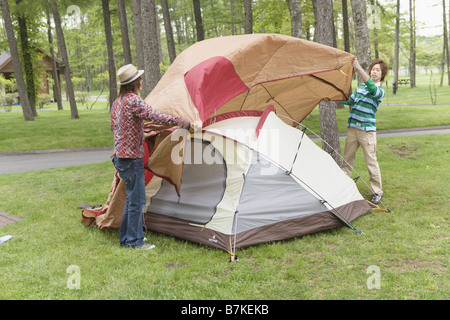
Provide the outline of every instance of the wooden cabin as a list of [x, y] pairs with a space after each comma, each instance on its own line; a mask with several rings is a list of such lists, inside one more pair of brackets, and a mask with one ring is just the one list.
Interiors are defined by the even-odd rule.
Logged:
[[[39, 93], [43, 93], [50, 94], [50, 91], [48, 77], [52, 78], [52, 67], [51, 54], [43, 49], [39, 48], [36, 52], [42, 57], [39, 65], [35, 66], [34, 65], [35, 69], [39, 69], [42, 73], [42, 86], [39, 90]], [[5, 52], [0, 55], [0, 74], [4, 75], [5, 79], [9, 79], [14, 71], [11, 55], [7, 52]], [[61, 89], [61, 73], [64, 77], [64, 68], [62, 62], [56, 58], [56, 67], [59, 85]], [[66, 90], [66, 98], [67, 96], [67, 88]], [[71, 68], [71, 74], [73, 71]]]

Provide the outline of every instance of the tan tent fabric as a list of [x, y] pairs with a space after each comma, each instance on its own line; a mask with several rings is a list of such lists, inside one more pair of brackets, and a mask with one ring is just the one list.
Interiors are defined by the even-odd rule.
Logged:
[[[231, 61], [237, 74], [245, 85], [250, 89], [250, 99], [241, 105], [247, 94], [243, 94], [228, 102], [217, 114], [244, 109], [251, 110], [264, 110], [268, 104], [274, 104], [277, 112], [294, 115], [294, 120], [301, 121], [322, 99], [327, 98], [331, 100], [344, 100], [348, 99], [353, 71], [351, 62], [354, 57], [352, 54], [320, 44], [284, 35], [268, 34], [250, 34], [252, 35], [229, 36], [204, 40], [193, 45], [181, 53], [170, 67], [146, 100], [151, 105], [162, 112], [182, 116], [192, 121], [199, 121], [199, 115], [185, 86], [184, 76], [189, 70], [205, 60], [219, 56], [223, 57]], [[280, 104], [268, 101], [271, 97]]]
[[121, 180], [116, 172], [115, 172], [110, 193], [106, 202], [102, 207], [94, 209], [86, 209], [82, 211], [82, 216], [81, 223], [87, 227], [96, 226], [100, 229], [106, 227], [119, 229], [121, 223], [126, 197], [126, 184]]
[[[183, 152], [186, 141], [187, 130], [179, 129], [180, 135], [180, 139], [171, 139], [172, 135], [167, 136], [152, 153], [147, 163], [148, 167], [157, 175], [167, 180], [173, 184], [178, 194], [181, 183], [181, 178], [183, 166], [182, 160], [183, 158]], [[173, 161], [172, 157], [179, 157], [178, 160]], [[166, 136], [167, 132], [165, 132]]]
[[[230, 61], [240, 79], [249, 89], [231, 99], [217, 110], [210, 117], [230, 112], [244, 110], [265, 110], [268, 105], [274, 105], [276, 113], [281, 114], [300, 122], [315, 108], [322, 99], [333, 100], [346, 100], [349, 96], [353, 71], [352, 62], [354, 56], [346, 52], [324, 45], [284, 35], [270, 34], [252, 34], [248, 35], [232, 36], [208, 39], [194, 44], [179, 55], [145, 101], [162, 112], [184, 117], [197, 124], [201, 123], [200, 113], [195, 106], [184, 81], [185, 74], [200, 63], [215, 57], [224, 57]], [[167, 138], [161, 145], [162, 150], [158, 151], [158, 157], [153, 156], [148, 165], [155, 174], [164, 177], [169, 177], [179, 191], [182, 168], [173, 171], [175, 166], [167, 166], [174, 142]], [[283, 121], [290, 122], [285, 117]]]

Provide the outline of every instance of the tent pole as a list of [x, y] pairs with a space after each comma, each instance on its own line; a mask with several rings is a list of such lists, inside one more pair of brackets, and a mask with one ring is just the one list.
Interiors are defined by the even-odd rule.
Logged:
[[[304, 125], [297, 121], [287, 116], [279, 114], [278, 116], [280, 116], [290, 120], [297, 124], [297, 125], [302, 127], [304, 129], [301, 131], [305, 132], [306, 129], [310, 132], [323, 143], [324, 143], [330, 148], [331, 148], [332, 152], [335, 152], [341, 159], [344, 162], [350, 167], [351, 167], [353, 172], [357, 175], [358, 178], [361, 178], [361, 180], [367, 188], [371, 193], [373, 196], [374, 192], [371, 188], [367, 183], [352, 166], [350, 166], [340, 153], [336, 152], [329, 144], [313, 131]], [[382, 201], [380, 201], [381, 204], [387, 212], [392, 212], [391, 210], [386, 207]]]
[[[340, 220], [357, 234], [363, 234], [363, 232], [359, 231], [355, 228], [344, 218], [340, 216], [336, 209], [329, 204], [328, 204], [331, 208], [330, 213], [331, 213], [337, 218]], [[325, 199], [312, 188], [310, 187], [300, 179], [300, 178], [293, 174], [287, 171], [287, 167], [286, 169], [278, 164], [276, 164], [280, 166], [280, 168], [284, 169], [286, 173], [293, 176], [303, 183], [306, 186], [317, 195], [318, 198], [322, 199], [323, 204], [324, 203], [328, 203]], [[267, 159], [267, 157], [260, 153], [256, 150], [252, 148], [250, 149], [254, 151], [259, 155], [257, 156], [261, 155]], [[236, 222], [236, 217], [235, 220]]]
[[[357, 234], [362, 234], [364, 233], [360, 231], [353, 227], [346, 219], [341, 216], [340, 215], [335, 208], [330, 205], [325, 199], [312, 188], [305, 183], [298, 177], [297, 176], [292, 174], [292, 172], [288, 171], [287, 168], [283, 168], [281, 165], [280, 167], [284, 169], [287, 174], [292, 175], [300, 181], [316, 194], [318, 198], [322, 199], [322, 203], [328, 203], [329, 207], [331, 208], [330, 213], [331, 213], [337, 218], [340, 220]], [[260, 155], [266, 158], [265, 156], [256, 150], [252, 148], [250, 149], [256, 152], [258, 156]], [[301, 124], [291, 119], [291, 120], [300, 125], [302, 125]], [[245, 174], [244, 176], [244, 184], [245, 182]], [[297, 150], [297, 154], [298, 152], [300, 150]], [[235, 222], [236, 220], [238, 218], [235, 218]], [[299, 147], [300, 149], [300, 145], [299, 143]], [[236, 213], [238, 212], [237, 210]]]

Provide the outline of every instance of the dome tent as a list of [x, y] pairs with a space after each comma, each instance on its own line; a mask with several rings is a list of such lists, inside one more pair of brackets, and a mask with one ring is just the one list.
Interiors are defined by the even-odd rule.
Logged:
[[[372, 208], [360, 195], [353, 181], [343, 173], [331, 157], [314, 144], [305, 134], [292, 126], [306, 117], [322, 99], [333, 100], [344, 100], [348, 98], [353, 71], [352, 63], [353, 55], [327, 46], [287, 36], [270, 34], [253, 34], [209, 39], [194, 44], [179, 55], [146, 99], [147, 103], [157, 110], [187, 119], [196, 125], [190, 133], [181, 129], [165, 128], [148, 122], [145, 126], [147, 151], [144, 163], [146, 167], [147, 199], [144, 215], [146, 228], [233, 252], [237, 248], [267, 241], [279, 240], [345, 225], [354, 228], [348, 223]], [[119, 227], [125, 196], [125, 188], [116, 174], [106, 203], [100, 208], [83, 210], [82, 224], [102, 227]]]

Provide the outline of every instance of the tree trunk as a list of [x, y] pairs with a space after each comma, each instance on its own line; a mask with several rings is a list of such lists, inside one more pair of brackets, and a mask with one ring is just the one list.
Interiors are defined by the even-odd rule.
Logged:
[[193, 0], [193, 4], [195, 20], [196, 27], [197, 41], [201, 41], [204, 40], [204, 31], [202, 17], [201, 13], [201, 9], [200, 0]]
[[[84, 57], [84, 67], [83, 65], [86, 74], [87, 90], [89, 93], [92, 89], [92, 74], [91, 69], [88, 65], [89, 48], [86, 46], [82, 46], [81, 49], [83, 53]], [[80, 27], [81, 25], [81, 32], [85, 37], [89, 37], [86, 27], [85, 17], [82, 15], [80, 20], [81, 22]]]
[[4, 23], [11, 55], [16, 81], [20, 99], [20, 103], [22, 108], [25, 121], [33, 121], [34, 117], [28, 99], [26, 87], [23, 75], [21, 63], [16, 40], [15, 38], [9, 7], [8, 0], [0, 0], [0, 6], [1, 6]]
[[217, 25], [218, 25], [217, 22], [215, 13], [214, 0], [210, 0], [211, 9], [211, 13], [213, 21], [215, 37], [219, 37], [219, 35]]
[[252, 1], [250, 0], [244, 0], [244, 24], [245, 34], [252, 34], [253, 32], [252, 12]]
[[[25, 73], [25, 77], [27, 88], [27, 93], [30, 106], [32, 112], [34, 117], [38, 116], [36, 109], [36, 101], [37, 95], [35, 85], [34, 73], [33, 64], [32, 53], [30, 52], [34, 49], [30, 45], [28, 39], [28, 34], [26, 21], [26, 17], [20, 13], [21, 10], [17, 10], [18, 12], [17, 20], [18, 20], [19, 31], [19, 35], [21, 46], [23, 58], [23, 65]], [[16, 5], [19, 6], [22, 0], [16, 0]]]
[[[350, 39], [349, 24], [348, 11], [348, 7], [347, 0], [342, 0], [342, 6], [343, 26], [344, 46], [345, 51], [350, 53]], [[351, 95], [353, 91], [351, 86], [350, 85], [349, 91], [349, 95]], [[339, 109], [344, 108], [343, 104], [342, 106], [338, 106]]]
[[375, 59], [379, 59], [379, 51], [378, 47], [379, 49], [378, 34], [378, 29], [376, 28], [375, 27], [373, 31], [374, 33], [374, 45]]
[[[340, 165], [341, 163], [341, 156], [340, 158], [341, 151], [337, 124], [336, 109], [336, 103], [334, 102], [322, 100], [319, 104], [321, 135], [322, 140], [323, 138], [322, 149], [329, 153], [336, 162]], [[332, 47], [334, 43], [334, 33], [332, 32], [334, 29], [333, 8], [333, 4], [332, 0], [313, 0], [315, 3], [315, 18], [316, 22], [315, 37], [316, 42]]]
[[[51, 58], [52, 68], [52, 74], [54, 82], [53, 87], [53, 93], [54, 99], [57, 103], [57, 109], [59, 110], [63, 110], [63, 107], [61, 99], [61, 89], [58, 74], [56, 63], [56, 58], [53, 45], [53, 38], [50, 19], [50, 8], [47, 6], [46, 11], [47, 15], [48, 35], [48, 39], [50, 47]], [[47, 5], [50, 5], [48, 3], [47, 1]]]
[[[355, 35], [355, 45], [356, 53], [358, 61], [364, 70], [368, 71], [371, 61], [371, 55], [369, 34], [367, 22], [366, 4], [366, 0], [351, 0], [352, 10], [354, 23]], [[358, 75], [359, 82], [363, 82], [362, 81]]]
[[[134, 25], [134, 31], [136, 47], [136, 56], [137, 66], [140, 70], [144, 69], [144, 65], [145, 65], [144, 61], [143, 50], [143, 36], [141, 19], [141, 0], [132, 0], [133, 21]], [[142, 76], [143, 82], [144, 84], [146, 76], [145, 72]]]
[[399, 43], [400, 23], [400, 0], [397, 0], [396, 23], [395, 39], [394, 58], [394, 84], [398, 89], [398, 83], [399, 63]]
[[291, 36], [299, 38], [302, 38], [302, 18], [301, 5], [301, 1], [299, 0], [285, 0], [288, 2], [289, 6], [290, 13], [291, 19]]
[[[375, 59], [379, 59], [379, 48], [378, 31], [377, 24], [376, 22], [372, 22], [373, 29], [373, 33], [374, 39], [373, 38], [374, 49]], [[375, 0], [370, 0], [371, 7], [372, 6], [376, 6], [375, 4]], [[374, 12], [370, 13], [373, 14], [373, 13]], [[376, 20], [376, 19], [377, 18], [373, 19]]]
[[231, 22], [231, 34], [234, 35], [235, 35], [236, 29], [234, 21], [235, 16], [234, 11], [234, 0], [230, 0], [230, 6]]
[[[410, 87], [415, 89], [416, 85], [416, 45], [415, 22], [415, 0], [409, 0], [410, 27], [410, 58], [409, 63], [410, 83]], [[445, 26], [444, 29], [445, 31]]]
[[109, 0], [102, 0], [102, 7], [104, 24], [106, 41], [107, 49], [108, 61], [109, 83], [109, 106], [111, 107], [117, 98], [117, 88], [116, 71], [114, 55], [113, 46], [113, 42], [111, 30], [111, 23], [109, 5]]
[[143, 51], [142, 53], [144, 57], [144, 68], [146, 76], [143, 85], [142, 96], [145, 97], [151, 92], [158, 82], [160, 78], [158, 39], [157, 32], [157, 23], [155, 5], [155, 0], [141, 0], [141, 19], [143, 35]]
[[[184, 31], [184, 32], [183, 36], [185, 41], [183, 42], [189, 46], [191, 44], [190, 42], [189, 27], [188, 23], [189, 17], [188, 19], [188, 14], [185, 10], [181, 15], [181, 19]], [[185, 6], [185, 0], [182, 0], [181, 7], [184, 8]], [[195, 36], [193, 37], [195, 38]], [[193, 40], [195, 41], [195, 39]]]
[[171, 22], [170, 14], [167, 0], [161, 0], [161, 2], [163, 17], [167, 43], [169, 55], [170, 63], [173, 63], [176, 57], [176, 53], [175, 49], [173, 33]]
[[342, 5], [343, 25], [344, 45], [344, 49], [346, 52], [350, 52], [350, 41], [349, 34], [348, 11], [347, 0], [342, 0]]
[[52, 9], [53, 17], [58, 40], [60, 54], [61, 54], [64, 66], [64, 70], [66, 85], [68, 92], [70, 106], [71, 112], [71, 119], [79, 119], [79, 116], [76, 104], [75, 98], [72, 81], [71, 79], [69, 62], [63, 31], [61, 26], [61, 22], [57, 5], [55, 0], [50, 0], [51, 5]]
[[181, 18], [177, 14], [178, 14], [177, 7], [177, 3], [172, 2], [172, 7], [170, 7], [174, 10], [172, 12], [174, 20], [173, 18], [173, 20], [175, 24], [176, 34], [177, 40], [177, 42], [180, 46], [183, 42], [184, 43], [183, 29], [181, 23], [182, 22]]
[[123, 51], [125, 64], [132, 64], [132, 58], [130, 46], [129, 34], [128, 29], [127, 16], [125, 2], [124, 0], [117, 0], [118, 11], [121, 29], [121, 34]]
[[[445, 54], [447, 58], [446, 60], [447, 64], [448, 84], [449, 86], [450, 84], [450, 59], [449, 40], [448, 41], [449, 37], [447, 30], [447, 22], [446, 13], [445, 0], [443, 0], [443, 28], [444, 44], [444, 48]], [[449, 10], [449, 15], [450, 15], [450, 11]], [[449, 17], [450, 20], [450, 16]]]
[[156, 7], [156, 2], [155, 4], [156, 30], [157, 39], [158, 51], [159, 63], [162, 63], [163, 61], [163, 53], [161, 43], [161, 36], [160, 27], [158, 19], [158, 11]]

